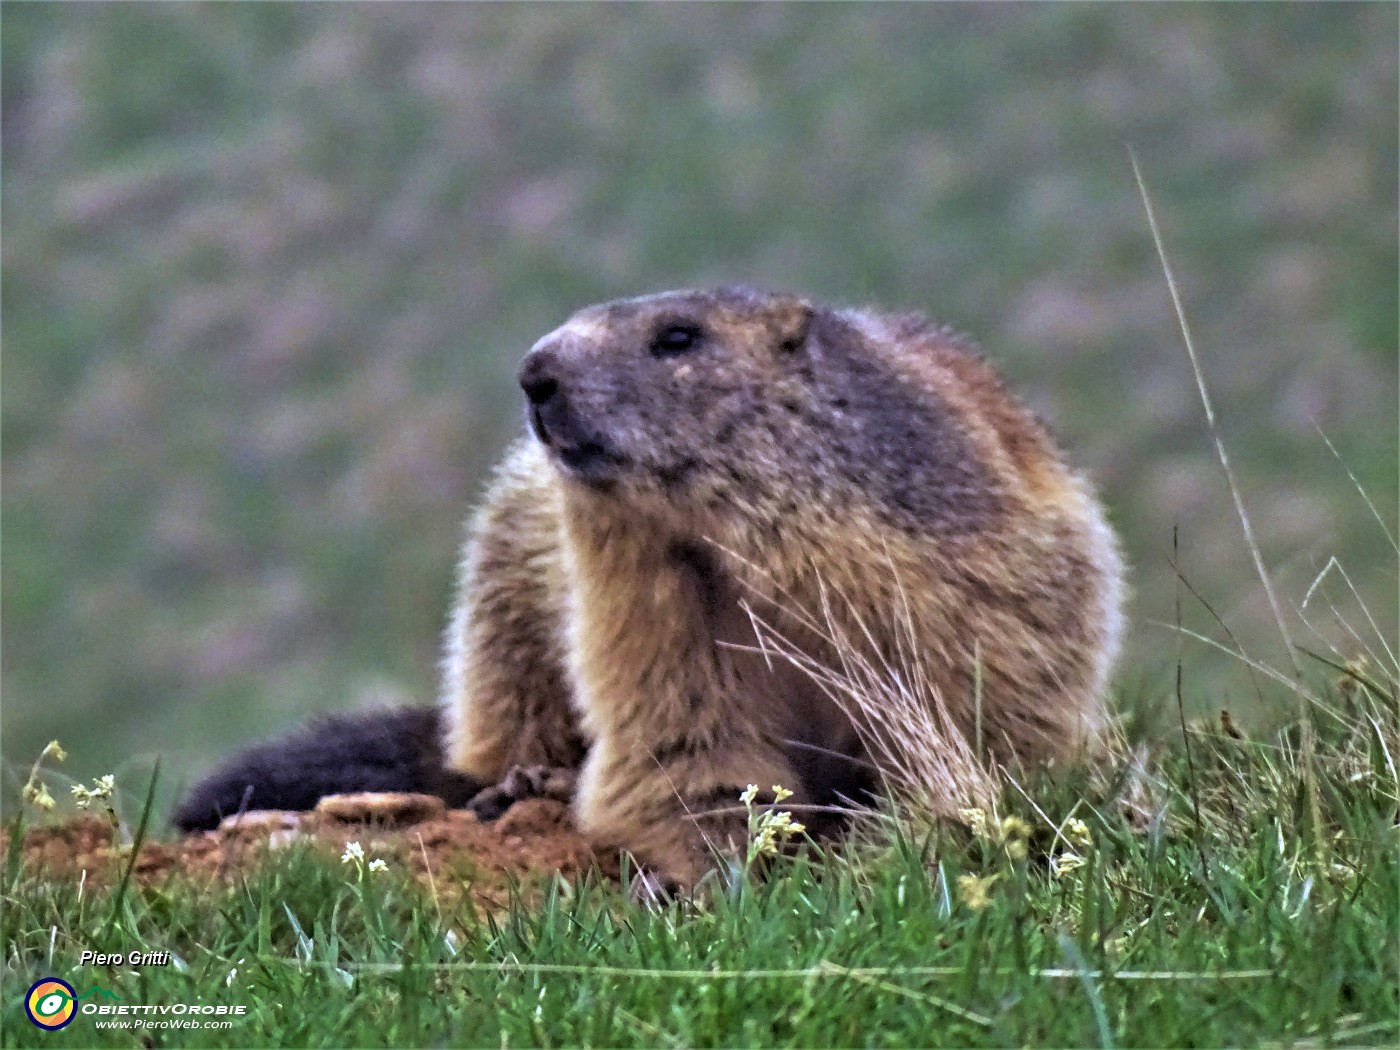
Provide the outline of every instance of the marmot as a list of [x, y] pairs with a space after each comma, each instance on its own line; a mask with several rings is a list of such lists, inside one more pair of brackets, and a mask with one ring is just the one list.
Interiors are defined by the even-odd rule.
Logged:
[[[1044, 427], [964, 338], [915, 316], [829, 308], [794, 295], [726, 288], [652, 295], [585, 308], [534, 346], [519, 369], [530, 433], [512, 448], [469, 529], [446, 647], [440, 723], [427, 711], [338, 721], [297, 741], [252, 752], [196, 790], [176, 817], [183, 826], [207, 826], [216, 810], [285, 804], [300, 768], [301, 795], [367, 787], [317, 763], [317, 734], [383, 736], [382, 719], [412, 717], [416, 742], [442, 730], [441, 750], [384, 749], [379, 788], [398, 775], [400, 789], [433, 790], [457, 802], [514, 774], [514, 792], [545, 769], [579, 770], [574, 806], [579, 827], [598, 842], [623, 847], [677, 886], [690, 886], [714, 861], [709, 847], [742, 838], [743, 817], [732, 814], [745, 785], [784, 785], [809, 806], [860, 798], [886, 772], [862, 727], [811, 678], [810, 667], [841, 668], [839, 645], [856, 643], [893, 672], [915, 659], [931, 698], [1000, 762], [1040, 762], [1071, 755], [1096, 741], [1106, 725], [1105, 684], [1121, 641], [1122, 567], [1117, 543], [1087, 483], [1067, 466]], [[907, 749], [933, 746], [897, 724], [878, 727]], [[377, 744], [350, 761], [373, 764]]]

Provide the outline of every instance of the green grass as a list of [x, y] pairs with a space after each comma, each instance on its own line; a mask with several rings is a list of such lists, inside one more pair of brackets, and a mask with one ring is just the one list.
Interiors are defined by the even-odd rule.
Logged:
[[[763, 879], [730, 878], [700, 902], [648, 909], [608, 882], [550, 886], [543, 899], [491, 916], [418, 887], [399, 871], [360, 875], [333, 856], [294, 846], [221, 891], [132, 884], [123, 896], [8, 872], [3, 913], [5, 1046], [289, 1046], [383, 1045], [558, 1046], [848, 1046], [1393, 1044], [1400, 1036], [1395, 700], [1352, 683], [1315, 708], [1318, 825], [1302, 782], [1297, 725], [1259, 739], [1238, 739], [1211, 723], [1191, 726], [1189, 761], [1179, 733], [1151, 761], [1144, 807], [1124, 806], [1109, 786], [1081, 777], [1028, 786], [1036, 806], [1012, 789], [1000, 815], [1021, 817], [1031, 829], [1027, 851], [957, 827], [849, 846], [840, 857], [783, 859]], [[112, 990], [123, 1004], [244, 1004], [248, 1009], [229, 1031], [102, 1031], [85, 1015], [58, 1034], [39, 1032], [21, 1014], [21, 994], [48, 974]], [[178, 964], [138, 970], [77, 966], [82, 949], [170, 951]], [[1093, 842], [1076, 850], [1084, 864], [1056, 876], [1051, 869], [1071, 846], [1055, 833], [1071, 816], [1084, 821]], [[986, 905], [976, 909], [963, 875], [985, 880]]]

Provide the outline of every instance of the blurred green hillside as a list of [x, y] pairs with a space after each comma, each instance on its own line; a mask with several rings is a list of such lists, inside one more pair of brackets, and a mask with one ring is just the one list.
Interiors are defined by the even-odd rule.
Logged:
[[[1395, 639], [1396, 552], [1346, 474], [1352, 471], [1394, 531], [1397, 499], [1397, 17], [1395, 5], [784, 5], [4, 5], [3, 25], [3, 754], [14, 770], [56, 735], [74, 752], [67, 771], [85, 778], [163, 756], [171, 787], [249, 737], [272, 733], [317, 709], [430, 699], [461, 521], [519, 417], [513, 368], [530, 343], [584, 303], [670, 287], [743, 279], [843, 302], [918, 309], [974, 333], [1100, 483], [1136, 568], [1135, 629], [1121, 679], [1139, 700], [1167, 696], [1177, 636], [1150, 623], [1173, 619], [1172, 527], [1178, 526], [1185, 574], [1253, 656], [1284, 665], [1209, 439], [1125, 155], [1129, 142], [1141, 152], [1261, 545], [1307, 645], [1350, 655]], [[1248, 708], [1253, 690], [1239, 662], [1186, 645], [1188, 700], [1201, 710]], [[1222, 628], [1188, 596], [1186, 623], [1222, 640]], [[1335, 555], [1357, 589], [1331, 571], [1300, 611], [1308, 586]]]

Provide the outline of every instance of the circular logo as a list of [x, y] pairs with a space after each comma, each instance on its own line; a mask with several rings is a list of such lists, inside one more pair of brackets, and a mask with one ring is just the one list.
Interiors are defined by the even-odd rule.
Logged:
[[75, 1004], [76, 992], [70, 984], [58, 978], [44, 978], [35, 983], [28, 991], [25, 1001], [26, 1014], [32, 1023], [45, 1030], [57, 1030], [66, 1027], [74, 1018], [76, 1011]]

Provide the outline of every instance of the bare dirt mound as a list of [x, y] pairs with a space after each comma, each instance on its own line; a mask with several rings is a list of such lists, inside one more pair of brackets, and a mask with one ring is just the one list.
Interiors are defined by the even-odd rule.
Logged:
[[[350, 843], [359, 842], [366, 861], [377, 859], [412, 872], [437, 893], [466, 893], [479, 904], [493, 910], [506, 905], [512, 880], [529, 887], [556, 873], [572, 880], [594, 870], [616, 879], [620, 865], [617, 853], [594, 849], [573, 827], [566, 805], [550, 799], [530, 799], [513, 804], [498, 820], [482, 824], [470, 810], [446, 810], [437, 798], [410, 795], [367, 795], [329, 797], [313, 812], [257, 811], [229, 818], [217, 830], [192, 834], [171, 842], [154, 841], [143, 844], [133, 869], [133, 879], [147, 885], [181, 877], [217, 882], [247, 872], [293, 842], [309, 842], [339, 857]], [[83, 881], [90, 887], [112, 883], [122, 872], [129, 853], [113, 844], [112, 824], [100, 817], [83, 815], [58, 824], [29, 828], [22, 840], [22, 865], [28, 877]]]

